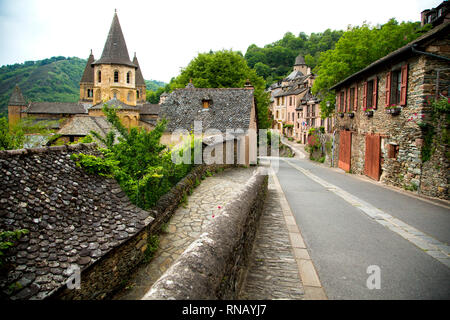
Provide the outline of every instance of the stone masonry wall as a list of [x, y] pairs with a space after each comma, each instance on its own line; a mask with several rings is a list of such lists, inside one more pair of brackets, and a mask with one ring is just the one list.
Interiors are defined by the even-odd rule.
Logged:
[[223, 213], [211, 221], [207, 232], [203, 233], [198, 240], [191, 244], [166, 272], [152, 287], [144, 298], [148, 300], [171, 299], [236, 299], [242, 284], [244, 269], [248, 262], [258, 222], [262, 209], [267, 191], [268, 177], [259, 169], [247, 183], [242, 192], [224, 208]]
[[[378, 83], [377, 108], [371, 117], [365, 115], [362, 109], [363, 101], [363, 78], [346, 87], [358, 86], [358, 109], [352, 119], [346, 113], [343, 118], [337, 116], [336, 148], [334, 166], [339, 158], [339, 130], [352, 130], [351, 173], [364, 174], [365, 156], [365, 135], [372, 133], [381, 134], [381, 174], [380, 181], [387, 184], [416, 191], [426, 195], [443, 198], [448, 198], [448, 171], [449, 159], [445, 157], [445, 151], [449, 147], [436, 148], [440, 150], [427, 163], [423, 164], [421, 159], [422, 155], [423, 133], [418, 123], [423, 113], [426, 119], [429, 109], [426, 104], [426, 98], [434, 95], [434, 88], [433, 83], [436, 78], [436, 68], [443, 68], [446, 63], [434, 58], [422, 55], [411, 57], [403, 61], [398, 61], [394, 64], [385, 66], [370, 76], [377, 75]], [[399, 115], [386, 114], [385, 103], [385, 89], [387, 72], [393, 67], [399, 66], [408, 62], [408, 75], [407, 98], [406, 106], [402, 107]], [[388, 158], [388, 144], [398, 145], [398, 158]]]

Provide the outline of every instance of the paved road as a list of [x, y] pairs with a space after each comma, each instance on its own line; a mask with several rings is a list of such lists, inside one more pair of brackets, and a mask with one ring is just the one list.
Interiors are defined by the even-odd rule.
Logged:
[[[313, 261], [322, 284], [329, 299], [450, 299], [450, 258], [449, 254], [450, 232], [450, 212], [449, 208], [406, 195], [364, 180], [350, 174], [345, 174], [304, 159], [294, 159], [280, 158], [277, 176]], [[373, 265], [380, 267], [380, 289], [368, 289], [366, 282], [369, 276], [367, 268]]]

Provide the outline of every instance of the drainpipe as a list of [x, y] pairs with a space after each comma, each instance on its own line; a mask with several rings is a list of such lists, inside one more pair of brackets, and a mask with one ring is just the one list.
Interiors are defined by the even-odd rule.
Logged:
[[415, 53], [425, 55], [436, 58], [441, 59], [448, 61], [450, 61], [450, 58], [443, 56], [438, 55], [427, 52], [419, 51], [414, 48], [418, 46], [416, 44], [411, 46], [412, 52]]

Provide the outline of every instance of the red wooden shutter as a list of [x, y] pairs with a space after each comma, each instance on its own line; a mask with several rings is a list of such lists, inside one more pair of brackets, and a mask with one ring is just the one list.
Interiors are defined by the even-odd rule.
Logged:
[[374, 111], [376, 108], [377, 110], [377, 77], [375, 77], [373, 81], [373, 97], [372, 101], [373, 101], [372, 103]]
[[391, 83], [392, 73], [390, 70], [387, 74], [386, 79], [386, 85], [385, 92], [386, 96], [385, 97], [385, 105], [387, 108], [390, 104], [390, 91]]
[[364, 81], [363, 92], [363, 108], [366, 109], [367, 107], [367, 91], [368, 85], [367, 80], [365, 83]]
[[358, 95], [358, 84], [355, 85], [354, 98], [354, 111], [357, 111]]
[[340, 112], [340, 102], [341, 92], [339, 92], [336, 96], [337, 101], [336, 106], [337, 104], [337, 112]]
[[406, 105], [407, 97], [407, 90], [408, 70], [408, 64], [406, 64], [402, 66], [401, 71], [401, 84], [400, 101], [400, 105], [404, 106]]
[[342, 112], [346, 113], [344, 112], [346, 112], [347, 98], [347, 89], [344, 89], [343, 94], [344, 97], [343, 100]]

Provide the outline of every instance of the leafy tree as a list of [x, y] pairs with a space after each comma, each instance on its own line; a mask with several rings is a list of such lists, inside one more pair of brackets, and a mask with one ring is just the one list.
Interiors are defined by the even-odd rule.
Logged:
[[329, 92], [329, 88], [356, 72], [400, 47], [419, 37], [422, 33], [428, 30], [428, 26], [421, 28], [419, 22], [403, 22], [399, 24], [395, 19], [391, 19], [385, 24], [381, 26], [373, 27], [365, 23], [361, 26], [357, 26], [349, 28], [338, 41], [334, 49], [324, 52], [320, 54], [319, 62], [314, 71], [318, 76], [315, 81], [312, 90], [313, 94], [320, 95], [322, 99], [321, 104], [322, 117], [328, 116], [334, 111], [335, 97], [334, 92]]
[[52, 127], [57, 121], [37, 121], [31, 117], [24, 118], [20, 120], [17, 124], [10, 126], [6, 117], [0, 117], [0, 150], [5, 150], [18, 149], [23, 148], [25, 144], [30, 144], [31, 142], [30, 136], [26, 135], [31, 133], [35, 134], [39, 134], [47, 139], [53, 132]]
[[268, 117], [269, 96], [265, 90], [266, 84], [264, 79], [258, 75], [256, 71], [250, 68], [240, 52], [236, 52], [229, 50], [216, 51], [218, 52], [201, 53], [189, 63], [187, 67], [181, 70], [181, 74], [170, 82], [170, 87], [172, 90], [176, 88], [184, 88], [192, 78], [193, 86], [200, 88], [236, 88], [243, 87], [248, 78], [255, 89], [254, 93], [258, 111], [258, 122], [260, 128], [268, 128], [270, 124]]
[[320, 53], [333, 48], [338, 39], [342, 36], [343, 31], [333, 31], [328, 29], [321, 33], [312, 33], [309, 36], [302, 32], [297, 37], [289, 31], [279, 40], [260, 48], [254, 44], [250, 45], [246, 51], [245, 58], [249, 66], [257, 71], [258, 75], [263, 76], [269, 86], [273, 82], [282, 79], [290, 73], [296, 57], [301, 53], [305, 58], [305, 62], [309, 67], [314, 68], [317, 64], [319, 59]]
[[[105, 139], [96, 132], [90, 133], [102, 141], [108, 148], [102, 149], [103, 157], [81, 154], [75, 154], [70, 157], [80, 166], [84, 167], [87, 172], [115, 178], [133, 203], [144, 209], [148, 209], [155, 204], [162, 195], [166, 193], [182, 178], [191, 170], [193, 161], [188, 164], [172, 162], [171, 152], [167, 150], [165, 146], [160, 143], [160, 139], [166, 127], [166, 120], [159, 121], [154, 129], [150, 131], [140, 128], [133, 127], [128, 130], [124, 127], [116, 113], [116, 108], [105, 105], [103, 111], [115, 130], [109, 132]], [[184, 152], [182, 148], [176, 152]], [[116, 140], [116, 132], [119, 133]], [[195, 154], [191, 151], [191, 155]]]

